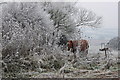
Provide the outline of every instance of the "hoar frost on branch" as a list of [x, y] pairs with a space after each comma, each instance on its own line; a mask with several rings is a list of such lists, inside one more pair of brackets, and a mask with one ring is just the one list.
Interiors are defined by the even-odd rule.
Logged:
[[41, 48], [44, 44], [51, 45], [51, 46], [57, 43], [58, 43], [59, 39], [60, 39], [61, 35], [66, 36], [69, 38], [78, 32], [76, 32], [76, 27], [80, 26], [84, 26], [95, 27], [99, 24], [100, 24], [101, 17], [97, 17], [94, 13], [90, 12], [85, 9], [79, 9], [75, 7], [75, 4], [71, 3], [66, 3], [62, 2], [58, 3], [52, 2], [44, 2], [40, 3], [8, 3], [4, 5], [3, 4], [3, 8], [2, 27], [3, 25], [2, 31], [3, 45], [2, 43], [3, 48], [6, 46], [11, 45], [15, 46], [16, 44], [16, 48], [21, 48], [19, 47], [23, 45], [30, 48], [27, 49], [33, 49], [34, 47], [41, 46]]
[[[102, 18], [98, 16], [96, 16], [96, 14], [91, 11], [88, 10], [83, 8], [79, 8], [75, 6], [76, 4], [77, 3], [72, 3], [58, 2], [60, 3], [52, 2], [45, 2], [44, 4], [43, 2], [44, 8], [44, 10], [48, 12], [50, 15], [51, 16], [50, 19], [54, 21], [55, 31], [57, 31], [53, 33], [56, 33], [56, 34], [55, 38], [57, 36], [59, 36], [63, 34], [65, 35], [70, 39], [74, 36], [80, 32], [80, 31], [77, 30], [77, 27], [98, 27], [101, 22]], [[59, 32], [61, 33], [59, 34], [57, 34]]]
[[[53, 2], [49, 2], [33, 3], [25, 3], [19, 2], [21, 3], [17, 3], [13, 2], [15, 3], [8, 3], [4, 5], [3, 6], [2, 15], [3, 13], [2, 20], [2, 43], [3, 51], [2, 49], [3, 61], [5, 58], [5, 62], [8, 66], [12, 65], [10, 63], [16, 62], [16, 59], [21, 60], [21, 57], [24, 63], [26, 56], [29, 62], [30, 60], [32, 65], [32, 62], [37, 61], [37, 63], [34, 63], [35, 65], [40, 67], [39, 62], [40, 54], [44, 53], [50, 54], [51, 53], [53, 54], [58, 53], [56, 54], [62, 53], [62, 50], [56, 45], [66, 43], [68, 39], [72, 39], [70, 38], [75, 36], [72, 35], [78, 33], [76, 29], [80, 26], [85, 27], [83, 26], [95, 27], [100, 24], [100, 22], [101, 18], [94, 15], [94, 13], [82, 9], [82, 10], [75, 7], [75, 4], [71, 3], [67, 3], [61, 2], [57, 3]], [[34, 54], [38, 52], [39, 54]], [[16, 58], [16, 54], [17, 55], [17, 59]], [[18, 61], [17, 65], [19, 63]], [[80, 35], [76, 36], [77, 37]], [[13, 61], [10, 60], [12, 59]], [[16, 65], [12, 66], [13, 67]], [[31, 55], [32, 53], [32, 57]]]
[[79, 9], [78, 8], [78, 13], [75, 14], [78, 16], [74, 16], [75, 22], [77, 22], [77, 25], [75, 26], [81, 26], [94, 27], [98, 27], [99, 25], [100, 24], [101, 24], [102, 17], [96, 16], [96, 14], [91, 11], [87, 10], [83, 8]]
[[[3, 11], [3, 32], [2, 30], [3, 36], [3, 41], [4, 39], [3, 43], [6, 39], [8, 41], [9, 39], [9, 42], [6, 42], [7, 44], [12, 41], [17, 40], [26, 41], [26, 46], [28, 43], [28, 46], [33, 43], [34, 45], [42, 45], [44, 44], [47, 37], [49, 37], [53, 28], [53, 22], [48, 18], [51, 16], [44, 11], [43, 10], [40, 5], [38, 5], [34, 3], [28, 4], [30, 3], [10, 3], [6, 5], [3, 6], [6, 6], [2, 9], [6, 11]], [[38, 42], [41, 41], [42, 41], [41, 44]]]

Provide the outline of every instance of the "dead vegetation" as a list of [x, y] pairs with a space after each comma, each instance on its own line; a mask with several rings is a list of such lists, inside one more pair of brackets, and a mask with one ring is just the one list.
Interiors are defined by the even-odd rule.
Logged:
[[[95, 55], [90, 56], [83, 58], [82, 58], [78, 56], [74, 61], [73, 54], [74, 53], [68, 52], [65, 53], [67, 54], [63, 53], [59, 54], [43, 55], [39, 55], [29, 56], [29, 59], [27, 60], [22, 60], [22, 62], [24, 65], [23, 69], [21, 63], [15, 67], [15, 65], [13, 66], [14, 65], [10, 66], [13, 67], [12, 69], [14, 68], [14, 71], [16, 70], [16, 72], [14, 72], [4, 73], [3, 77], [15, 77], [19, 78], [23, 77], [28, 78], [26, 77], [37, 78], [114, 78], [118, 77], [118, 63], [117, 59], [115, 59], [111, 54], [109, 58], [104, 58], [103, 54], [101, 53], [99, 53]], [[17, 73], [18, 69], [22, 69], [18, 74], [18, 71]], [[25, 66], [29, 68], [30, 69], [26, 69], [24, 68]], [[9, 67], [8, 68], [8, 70], [11, 70]]]

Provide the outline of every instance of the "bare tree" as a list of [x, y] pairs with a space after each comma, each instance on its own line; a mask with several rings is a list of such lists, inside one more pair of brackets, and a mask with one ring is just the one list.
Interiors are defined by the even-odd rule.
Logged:
[[55, 39], [54, 38], [53, 43], [54, 45], [54, 41], [56, 43], [55, 41], [60, 41], [58, 40], [60, 36], [60, 35], [64, 35], [68, 37], [70, 40], [71, 38], [76, 39], [74, 38], [76, 34], [82, 35], [81, 34], [81, 30], [78, 31], [77, 29], [79, 26], [86, 27], [95, 27], [95, 28], [99, 26], [100, 23], [101, 25], [101, 22], [102, 18], [98, 16], [93, 12], [83, 8], [78, 9], [80, 8], [76, 7], [75, 6], [76, 3], [72, 3], [58, 2], [60, 3], [54, 2], [45, 2], [44, 4], [43, 2], [44, 10], [48, 12], [49, 15], [50, 13], [50, 19], [53, 20], [54, 26], [54, 28], [53, 35]]
[[92, 27], [96, 27], [100, 25], [101, 23], [102, 17], [97, 16], [94, 12], [88, 10], [83, 8], [79, 9], [77, 13], [76, 12], [76, 16], [75, 19], [77, 23], [76, 26], [83, 26]]

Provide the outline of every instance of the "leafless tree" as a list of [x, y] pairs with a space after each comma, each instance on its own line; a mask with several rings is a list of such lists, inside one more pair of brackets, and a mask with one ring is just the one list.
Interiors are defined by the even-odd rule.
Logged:
[[80, 9], [79, 10], [77, 14], [76, 12], [77, 15], [75, 19], [77, 20], [77, 25], [75, 26], [83, 26], [94, 27], [98, 27], [101, 23], [102, 17], [97, 16], [93, 11], [90, 11], [86, 9], [82, 8]]

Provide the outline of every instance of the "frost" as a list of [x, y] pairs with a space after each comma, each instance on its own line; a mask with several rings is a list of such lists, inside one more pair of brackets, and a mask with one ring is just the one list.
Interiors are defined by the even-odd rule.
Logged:
[[50, 77], [50, 78], [58, 76], [58, 77], [62, 77], [61, 74], [62, 73], [66, 75], [63, 77], [69, 77], [69, 75], [76, 74], [72, 76], [75, 77], [75, 75], [79, 75], [79, 73], [87, 73], [91, 71], [85, 70], [79, 70], [82, 69], [97, 69], [97, 68], [101, 69], [102, 65], [103, 64], [104, 64], [103, 69], [104, 69], [109, 63], [110, 69], [112, 64], [112, 60], [111, 60], [107, 62], [104, 59], [103, 62], [106, 62], [106, 63], [101, 63], [100, 67], [98, 64], [100, 59], [102, 62], [102, 59], [99, 56], [95, 58], [90, 57], [86, 58], [87, 56], [81, 58], [80, 55], [83, 54], [77, 51], [77, 57], [76, 59], [72, 58], [74, 57], [72, 52], [67, 51], [67, 45], [66, 45], [68, 40], [80, 40], [82, 36], [83, 32], [80, 27], [95, 27], [100, 23], [101, 17], [96, 16], [95, 14], [85, 9], [80, 9], [80, 10], [73, 5], [73, 3], [68, 3], [58, 2], [60, 3], [49, 2], [33, 3], [35, 2], [29, 3], [17, 3], [13, 2], [15, 3], [8, 3], [4, 5], [3, 6], [3, 11], [2, 9], [3, 14], [2, 19], [2, 51], [3, 63], [4, 77], [28, 77]]

